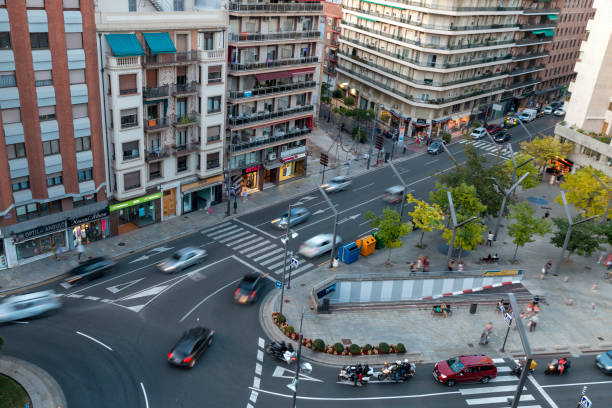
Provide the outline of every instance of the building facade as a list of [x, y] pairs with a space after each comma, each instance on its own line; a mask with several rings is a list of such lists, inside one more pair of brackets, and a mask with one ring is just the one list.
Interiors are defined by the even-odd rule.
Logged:
[[80, 0], [24, 0], [0, 2], [0, 164], [0, 268], [11, 267], [52, 255], [58, 248], [73, 248], [81, 242], [85, 244], [109, 236], [109, 231], [103, 138], [102, 131], [93, 2]]
[[567, 104], [565, 120], [556, 126], [555, 135], [563, 141], [569, 141], [574, 143], [574, 151], [567, 156], [574, 164], [575, 169], [586, 166], [591, 166], [612, 177], [612, 77], [609, 70], [612, 65], [612, 27], [608, 18], [612, 13], [612, 2], [605, 0], [595, 0], [594, 5], [596, 12], [593, 19], [588, 22], [585, 39], [580, 48], [580, 57], [576, 65], [576, 78], [570, 85], [571, 98]]
[[97, 3], [96, 26], [102, 71], [101, 77], [109, 184], [111, 188], [109, 208], [112, 234], [117, 234], [216, 204], [222, 200], [225, 121], [225, 97], [227, 13], [220, 8], [211, 9], [207, 3], [195, 0], [169, 2], [151, 1], [120, 2], [104, 0]]
[[319, 75], [322, 52], [322, 22], [323, 6], [319, 1], [297, 2], [265, 0], [257, 3], [242, 1], [229, 1], [228, 6], [230, 32], [228, 42], [228, 57], [229, 61], [227, 86], [228, 92], [227, 136], [228, 152], [227, 168], [231, 175], [230, 193], [241, 194], [263, 189], [267, 185], [274, 185], [306, 174], [306, 143], [314, 125], [319, 95]]
[[323, 2], [324, 34], [322, 66], [322, 83], [324, 83], [328, 90], [333, 90], [336, 86], [336, 79], [337, 75], [336, 66], [338, 59], [337, 51], [339, 47], [340, 25], [342, 18], [342, 2], [339, 0], [327, 1]]

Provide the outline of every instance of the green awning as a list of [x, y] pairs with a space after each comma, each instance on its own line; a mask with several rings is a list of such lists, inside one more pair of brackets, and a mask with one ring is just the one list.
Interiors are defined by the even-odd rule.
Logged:
[[554, 30], [552, 29], [544, 29], [542, 30], [535, 30], [534, 29], [533, 34], [538, 35], [543, 34], [547, 37], [551, 37], [554, 36]]
[[547, 17], [550, 20], [554, 20], [554, 21], [558, 20], [558, 15], [554, 14], [548, 14]]
[[144, 33], [143, 35], [147, 44], [150, 49], [152, 54], [163, 54], [176, 53], [176, 49], [169, 35], [169, 33], [165, 32], [159, 33]]
[[533, 34], [537, 35], [542, 34], [544, 34], [544, 30], [535, 30], [534, 29]]
[[359, 16], [355, 16], [359, 19], [360, 19], [373, 22], [377, 22], [376, 20], [363, 17]]
[[105, 37], [115, 57], [138, 56], [144, 55], [144, 52], [135, 34], [106, 34]]
[[402, 10], [406, 10], [406, 7], [395, 6], [374, 1], [370, 0], [361, 0], [362, 2], [379, 5], [386, 7], [389, 7], [398, 9]]

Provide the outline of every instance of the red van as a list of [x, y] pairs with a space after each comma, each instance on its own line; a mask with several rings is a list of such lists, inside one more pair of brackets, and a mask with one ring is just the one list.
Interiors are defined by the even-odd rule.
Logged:
[[497, 370], [491, 358], [485, 355], [463, 355], [436, 363], [433, 372], [434, 379], [439, 382], [453, 387], [457, 382], [477, 382], [486, 383], [497, 376]]

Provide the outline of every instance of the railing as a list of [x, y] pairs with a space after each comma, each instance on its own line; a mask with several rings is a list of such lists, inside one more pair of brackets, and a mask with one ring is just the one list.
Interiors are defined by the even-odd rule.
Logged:
[[329, 73], [327, 74], [335, 75], [337, 72], [335, 68], [325, 67], [324, 68], [324, 72]]
[[139, 67], [141, 66], [140, 57], [138, 56], [116, 57], [112, 55], [106, 54], [107, 63], [107, 67], [118, 68], [126, 68]]
[[169, 86], [167, 85], [163, 85], [161, 86], [148, 88], [144, 88], [143, 92], [143, 96], [145, 99], [160, 98], [169, 96]]
[[543, 38], [527, 38], [520, 40], [516, 41], [516, 45], [519, 46], [533, 45], [538, 44], [552, 42], [552, 38], [550, 37], [545, 37]]
[[536, 84], [542, 81], [540, 80], [542, 79], [532, 79], [524, 81], [512, 83], [507, 86], [507, 89], [512, 90], [525, 87]]
[[252, 33], [230, 34], [229, 39], [230, 42], [259, 42], [263, 41], [286, 40], [297, 39], [320, 38], [320, 31], [292, 31], [290, 32], [281, 32], [261, 34], [257, 33]]
[[303, 81], [305, 82], [300, 82], [281, 85], [265, 87], [262, 87], [250, 90], [236, 91], [228, 91], [228, 98], [233, 99], [243, 99], [269, 95], [296, 90], [303, 89], [312, 88], [316, 86], [316, 81]]
[[174, 155], [181, 155], [188, 154], [195, 151], [199, 150], [200, 146], [200, 142], [196, 141], [193, 141], [178, 145], [173, 145], [174, 152]]
[[192, 81], [184, 84], [176, 84], [174, 85], [173, 94], [176, 95], [195, 93], [198, 91], [198, 85], [196, 81]]
[[545, 52], [533, 52], [531, 53], [525, 53], [513, 56], [512, 60], [515, 61], [519, 61], [528, 59], [545, 57], [549, 56], [549, 53]]
[[172, 124], [176, 127], [188, 126], [198, 124], [199, 113], [194, 111], [180, 115], [174, 114], [170, 116], [170, 120]]
[[331, 30], [333, 31], [340, 32], [340, 27], [338, 26], [331, 26]]
[[265, 121], [277, 118], [298, 114], [304, 112], [312, 112], [314, 108], [313, 105], [302, 106], [293, 108], [285, 109], [273, 112], [266, 112], [258, 113], [246, 116], [236, 116], [228, 117], [228, 124], [231, 126], [240, 126], [257, 122]]
[[339, 42], [334, 40], [330, 40], [328, 44], [329, 46], [333, 46], [335, 47], [339, 46]]
[[527, 67], [529, 68], [518, 69], [516, 68], [511, 71], [508, 73], [510, 77], [521, 75], [527, 73], [533, 72], [545, 69], [545, 65], [536, 65], [538, 66]]
[[278, 135], [264, 139], [251, 142], [247, 142], [235, 144], [233, 144], [233, 151], [235, 152], [249, 149], [266, 145], [274, 143], [281, 142], [300, 137], [306, 134], [310, 134], [313, 130], [309, 128], [305, 128], [303, 129], [294, 129], [281, 135]]
[[150, 66], [157, 65], [176, 64], [174, 63], [198, 62], [198, 53], [197, 49], [192, 51], [180, 52], [164, 54], [148, 54], [144, 56], [144, 64]]
[[518, 6], [510, 7], [499, 6], [489, 7], [481, 7], [477, 6], [471, 7], [467, 7], [449, 6], [434, 4], [429, 0], [395, 0], [396, 2], [405, 4], [410, 6], [419, 7], [423, 7], [437, 10], [452, 11], [484, 11], [488, 12], [505, 11], [521, 11], [522, 7]]
[[153, 162], [161, 160], [170, 156], [170, 147], [168, 146], [163, 146], [165, 147], [154, 149], [145, 149], [145, 161], [150, 162], [148, 163]]
[[529, 30], [548, 29], [555, 29], [557, 24], [553, 22], [548, 22], [550, 23], [532, 24], [521, 24], [520, 27], [521, 30]]
[[337, 61], [338, 59], [338, 55], [336, 54], [328, 54], [327, 57], [330, 61]]
[[523, 10], [523, 14], [528, 15], [536, 15], [555, 14], [559, 14], [561, 10], [558, 8], [552, 8], [548, 9], [542, 8], [544, 9], [525, 9]]
[[122, 96], [127, 95], [132, 95], [137, 94], [137, 88], [125, 88], [119, 90], [119, 94]]
[[162, 129], [167, 127], [170, 125], [170, 121], [168, 118], [164, 117], [160, 117], [158, 118], [154, 118], [148, 119], [144, 121], [144, 127], [145, 131], [150, 131]]
[[219, 49], [215, 50], [200, 50], [198, 51], [199, 59], [201, 60], [216, 59], [223, 59], [225, 54], [225, 50], [223, 49]]
[[242, 63], [229, 63], [229, 71], [241, 71], [258, 70], [262, 69], [296, 65], [317, 63], [319, 61], [318, 57], [302, 57], [304, 58], [281, 59], [264, 62]]
[[242, 4], [235, 2], [229, 2], [228, 7], [228, 11], [245, 12], [276, 12], [280, 13], [291, 12], [309, 12], [313, 11], [318, 12], [323, 12], [323, 5], [320, 3], [313, 4], [295, 3], [258, 4]]

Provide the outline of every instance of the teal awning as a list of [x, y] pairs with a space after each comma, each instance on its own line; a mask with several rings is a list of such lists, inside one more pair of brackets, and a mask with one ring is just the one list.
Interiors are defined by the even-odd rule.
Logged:
[[554, 30], [552, 29], [544, 29], [542, 30], [535, 30], [534, 29], [533, 34], [538, 35], [543, 34], [547, 37], [551, 37], [554, 36]]
[[105, 36], [108, 43], [115, 57], [138, 56], [144, 55], [144, 52], [135, 34], [106, 34]]
[[547, 17], [550, 20], [554, 20], [554, 21], [558, 20], [558, 15], [554, 14], [548, 14]]
[[143, 35], [147, 44], [150, 49], [152, 54], [163, 54], [176, 53], [176, 49], [169, 35], [169, 33], [165, 32], [159, 33], [144, 33]]

